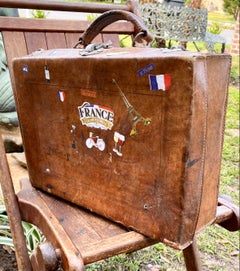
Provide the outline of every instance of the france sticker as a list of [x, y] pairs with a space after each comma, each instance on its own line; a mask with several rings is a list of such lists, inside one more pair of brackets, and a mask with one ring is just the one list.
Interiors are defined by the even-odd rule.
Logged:
[[61, 102], [65, 102], [64, 101], [66, 97], [66, 96], [65, 92], [61, 91], [58, 91], [58, 97]]
[[170, 74], [161, 74], [157, 75], [149, 75], [150, 90], [162, 90], [164, 91], [169, 90], [169, 89], [171, 85], [171, 78]]

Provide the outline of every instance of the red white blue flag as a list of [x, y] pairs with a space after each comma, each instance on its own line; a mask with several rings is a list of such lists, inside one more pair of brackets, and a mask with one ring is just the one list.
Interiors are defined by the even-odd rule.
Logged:
[[64, 102], [66, 96], [65, 92], [61, 91], [58, 91], [58, 97], [61, 102]]
[[150, 90], [161, 90], [165, 91], [169, 89], [171, 85], [171, 76], [168, 74], [161, 74], [159, 75], [149, 75]]

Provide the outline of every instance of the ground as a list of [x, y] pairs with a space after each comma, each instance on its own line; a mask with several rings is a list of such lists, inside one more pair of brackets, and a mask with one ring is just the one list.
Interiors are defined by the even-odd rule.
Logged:
[[0, 245], [0, 261], [1, 265], [0, 267], [0, 271], [16, 271], [18, 270], [16, 261], [15, 254], [13, 251], [6, 248], [5, 250], [4, 247]]

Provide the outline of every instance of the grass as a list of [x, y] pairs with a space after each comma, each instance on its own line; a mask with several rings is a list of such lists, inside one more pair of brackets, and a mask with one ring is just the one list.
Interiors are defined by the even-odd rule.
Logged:
[[230, 87], [229, 92], [228, 105], [226, 119], [226, 127], [224, 140], [223, 151], [222, 167], [221, 172], [221, 180], [220, 193], [229, 194], [233, 198], [235, 202], [239, 205], [239, 112], [239, 89], [234, 87]]
[[235, 21], [233, 15], [231, 15], [227, 13], [220, 13], [212, 12], [208, 12], [208, 21], [215, 22], [221, 24], [226, 24], [235, 26]]
[[232, 59], [232, 64], [230, 76], [232, 81], [232, 83], [234, 83], [238, 84], [240, 81], [239, 65], [239, 56], [233, 56]]
[[239, 117], [238, 119], [239, 113], [239, 92], [238, 88], [231, 87], [229, 88], [228, 105], [226, 117], [226, 129], [239, 129]]

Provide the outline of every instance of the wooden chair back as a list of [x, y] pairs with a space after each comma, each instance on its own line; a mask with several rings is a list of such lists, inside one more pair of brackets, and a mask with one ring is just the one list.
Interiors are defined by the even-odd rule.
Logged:
[[[90, 24], [92, 22], [85, 20], [74, 20], [68, 19], [64, 20], [56, 19], [42, 19], [30, 18], [8, 17], [0, 17], [0, 31], [2, 35], [9, 67], [10, 73], [12, 76], [12, 59], [29, 54], [40, 49], [71, 48], [77, 43], [80, 36]], [[123, 21], [121, 22], [116, 22], [102, 30], [102, 31], [94, 40], [94, 42], [104, 42], [111, 40], [115, 48], [120, 46], [119, 34], [133, 35], [134, 31], [134, 26], [129, 22]], [[99, 12], [118, 7], [114, 5], [107, 5], [104, 9], [100, 6], [94, 7], [90, 6], [85, 10], [86, 7], [74, 3], [70, 10], [69, 5], [66, 5], [65, 9], [71, 11], [81, 9], [85, 12], [90, 11], [101, 13]], [[43, 8], [54, 9], [59, 8], [51, 5], [51, 1], [47, 1]], [[25, 7], [30, 8], [35, 7], [35, 4], [30, 1], [21, 1], [22, 3], [29, 4]], [[122, 9], [129, 10], [131, 9], [127, 6], [123, 6]], [[4, 5], [6, 1], [0, 4], [0, 7]], [[11, 77], [13, 86], [14, 86], [14, 79]], [[21, 8], [21, 3], [17, 3]], [[64, 10], [64, 2], [62, 8]], [[16, 6], [12, 4], [13, 7]]]

